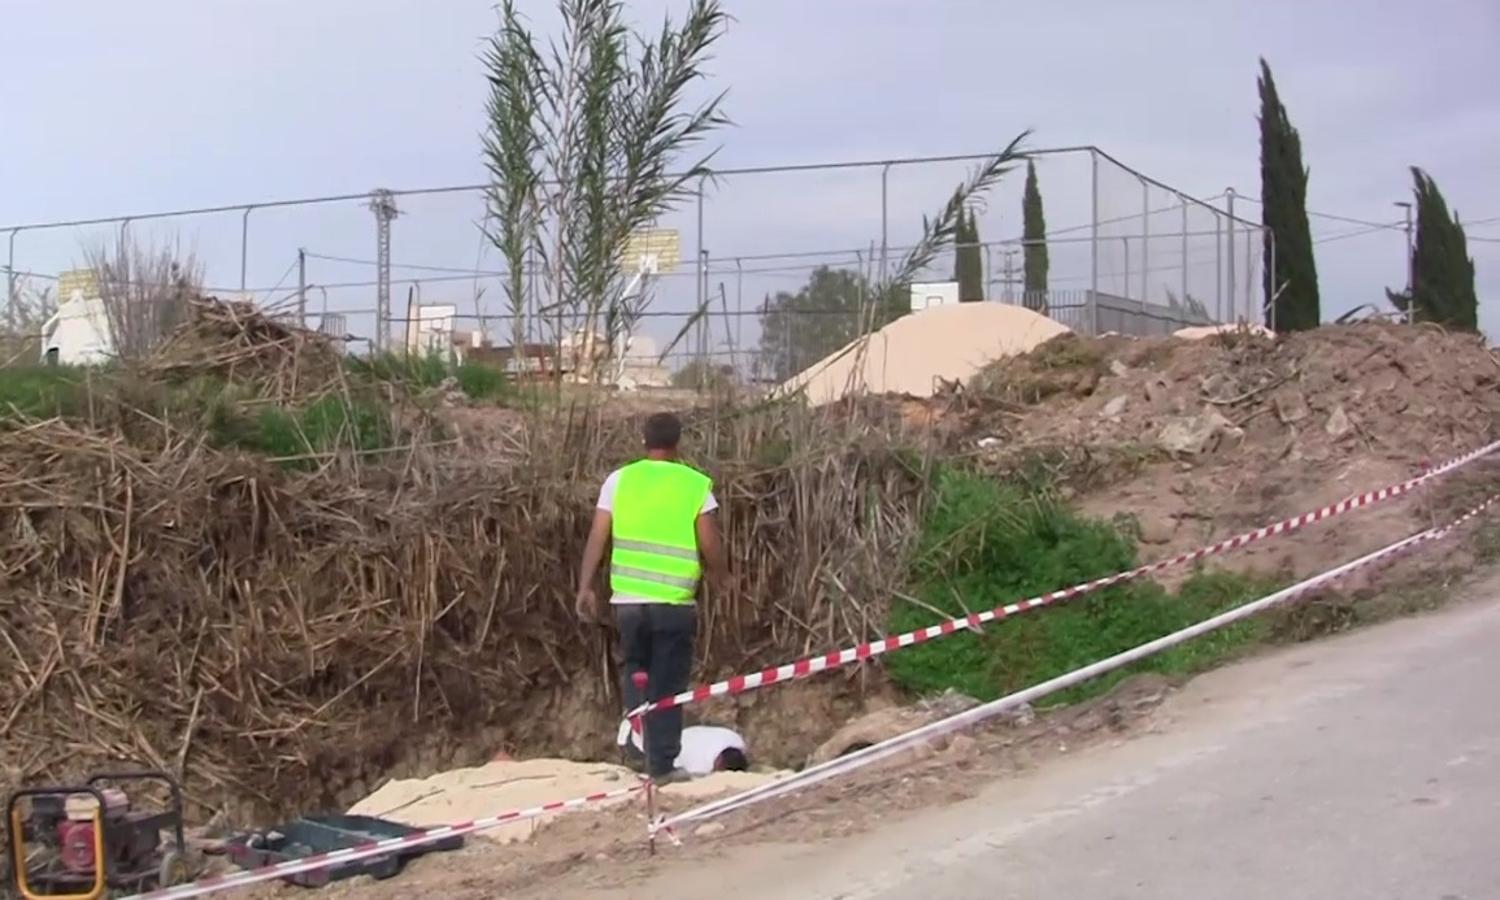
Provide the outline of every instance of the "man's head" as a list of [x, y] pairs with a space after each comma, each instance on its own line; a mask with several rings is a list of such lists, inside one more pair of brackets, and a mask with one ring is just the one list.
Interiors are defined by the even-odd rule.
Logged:
[[675, 455], [681, 438], [682, 425], [677, 416], [671, 413], [664, 412], [654, 414], [648, 417], [643, 427], [644, 445], [648, 455], [670, 457]]
[[715, 771], [736, 771], [741, 772], [748, 771], [749, 766], [747, 757], [743, 750], [736, 748], [728, 748], [721, 752], [715, 761]]

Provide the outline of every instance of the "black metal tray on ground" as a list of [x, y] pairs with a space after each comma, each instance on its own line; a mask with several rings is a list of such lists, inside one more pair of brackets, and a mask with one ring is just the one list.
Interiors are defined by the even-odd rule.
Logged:
[[[353, 815], [306, 816], [262, 831], [236, 835], [225, 843], [225, 851], [230, 860], [242, 868], [251, 869], [354, 846], [370, 841], [404, 837], [420, 830], [376, 817]], [[331, 882], [359, 875], [369, 875], [380, 880], [399, 874], [407, 860], [430, 852], [455, 850], [463, 847], [463, 836], [453, 836], [426, 844], [392, 849], [387, 853], [286, 876], [281, 880], [304, 887], [321, 887]]]

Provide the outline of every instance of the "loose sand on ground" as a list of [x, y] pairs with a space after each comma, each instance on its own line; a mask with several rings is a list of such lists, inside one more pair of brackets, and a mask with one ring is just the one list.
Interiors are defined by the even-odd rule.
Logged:
[[1025, 307], [983, 302], [938, 306], [905, 315], [869, 336], [853, 342], [785, 382], [780, 389], [784, 394], [804, 390], [812, 405], [828, 404], [852, 392], [895, 393], [928, 398], [945, 382], [963, 382], [987, 364], [1005, 356], [1026, 352], [1070, 329]]
[[[627, 787], [636, 776], [628, 769], [615, 765], [542, 758], [522, 761], [496, 761], [477, 767], [453, 770], [421, 779], [392, 780], [348, 810], [351, 814], [372, 815], [416, 827], [429, 827], [491, 816], [510, 811]], [[785, 773], [724, 772], [663, 788], [663, 792], [675, 797], [698, 798], [744, 790], [779, 778]], [[501, 843], [525, 839], [544, 821], [562, 813], [555, 813], [488, 831], [489, 837]], [[629, 796], [599, 803], [600, 807], [633, 800]]]

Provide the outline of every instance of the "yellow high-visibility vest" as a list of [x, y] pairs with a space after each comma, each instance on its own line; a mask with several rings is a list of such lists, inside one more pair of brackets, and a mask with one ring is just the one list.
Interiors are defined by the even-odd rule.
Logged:
[[713, 485], [710, 478], [686, 465], [672, 461], [642, 460], [620, 470], [613, 502], [610, 583], [613, 593], [673, 604], [692, 604], [702, 571], [697, 542], [696, 521]]

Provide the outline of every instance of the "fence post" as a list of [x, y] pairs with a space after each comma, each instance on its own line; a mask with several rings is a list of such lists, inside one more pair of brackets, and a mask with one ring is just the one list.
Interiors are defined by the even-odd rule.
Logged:
[[1216, 252], [1215, 265], [1215, 315], [1216, 321], [1223, 322], [1223, 305], [1222, 301], [1223, 283], [1223, 214], [1214, 207], [1215, 233], [1215, 248]]
[[1263, 238], [1267, 241], [1269, 249], [1269, 291], [1263, 301], [1264, 307], [1261, 311], [1261, 317], [1272, 332], [1276, 331], [1276, 306], [1273, 298], [1278, 288], [1276, 281], [1276, 247], [1274, 230], [1263, 229]]
[[743, 323], [744, 319], [743, 304], [743, 275], [742, 258], [735, 258], [736, 272], [735, 337], [735, 343], [737, 347], [743, 350]]
[[1253, 290], [1252, 286], [1254, 281], [1253, 274], [1254, 270], [1253, 261], [1253, 231], [1247, 224], [1245, 231], [1245, 248], [1246, 256], [1244, 270], [1244, 276], [1246, 300], [1246, 318], [1250, 313], [1254, 309]]
[[1235, 201], [1236, 193], [1232, 187], [1226, 190], [1227, 199], [1228, 219], [1227, 224], [1228, 234], [1226, 260], [1227, 264], [1227, 288], [1226, 292], [1230, 307], [1231, 314], [1236, 303], [1236, 290], [1237, 286], [1234, 242], [1235, 234]]
[[306, 328], [306, 292], [307, 288], [306, 275], [306, 248], [299, 248], [297, 260], [298, 274], [297, 305], [299, 327]]
[[7, 315], [14, 312], [17, 300], [17, 280], [15, 268], [15, 241], [20, 228], [16, 227], [11, 229], [8, 240], [7, 287]]
[[1090, 288], [1087, 308], [1085, 312], [1090, 335], [1098, 335], [1098, 290], [1099, 216], [1099, 162], [1097, 150], [1090, 148], [1091, 168], [1091, 231]]
[[709, 365], [708, 357], [711, 339], [711, 314], [708, 307], [708, 286], [709, 252], [706, 248], [700, 250], [699, 267], [699, 293], [702, 300], [699, 306], [698, 358], [700, 365], [700, 375], [703, 367]]
[[1143, 220], [1142, 247], [1141, 287], [1140, 298], [1143, 303], [1147, 300], [1149, 287], [1150, 255], [1149, 243], [1150, 237], [1150, 197], [1149, 184], [1142, 179], [1137, 179], [1141, 181], [1142, 193], [1142, 216]]
[[884, 285], [888, 272], [888, 177], [891, 166], [889, 162], [882, 166], [881, 179], [881, 247], [880, 282]]
[[1180, 287], [1183, 303], [1188, 304], [1188, 268], [1189, 244], [1188, 240], [1189, 222], [1189, 211], [1187, 198], [1183, 195], [1178, 195], [1182, 203], [1181, 228], [1181, 262]]
[[704, 178], [700, 177], [696, 193], [696, 237], [695, 256], [699, 267], [695, 285], [696, 298], [695, 309], [701, 317], [703, 310], [705, 298], [704, 280], [706, 276], [702, 268], [705, 254], [704, 243]]
[[254, 208], [253, 206], [245, 206], [242, 217], [241, 258], [239, 290], [242, 296], [246, 291], [248, 250], [248, 223], [250, 215]]
[[980, 246], [983, 251], [983, 282], [982, 299], [988, 300], [993, 299], [992, 283], [993, 279], [993, 271], [991, 259], [991, 248], [989, 242], [981, 242]]

